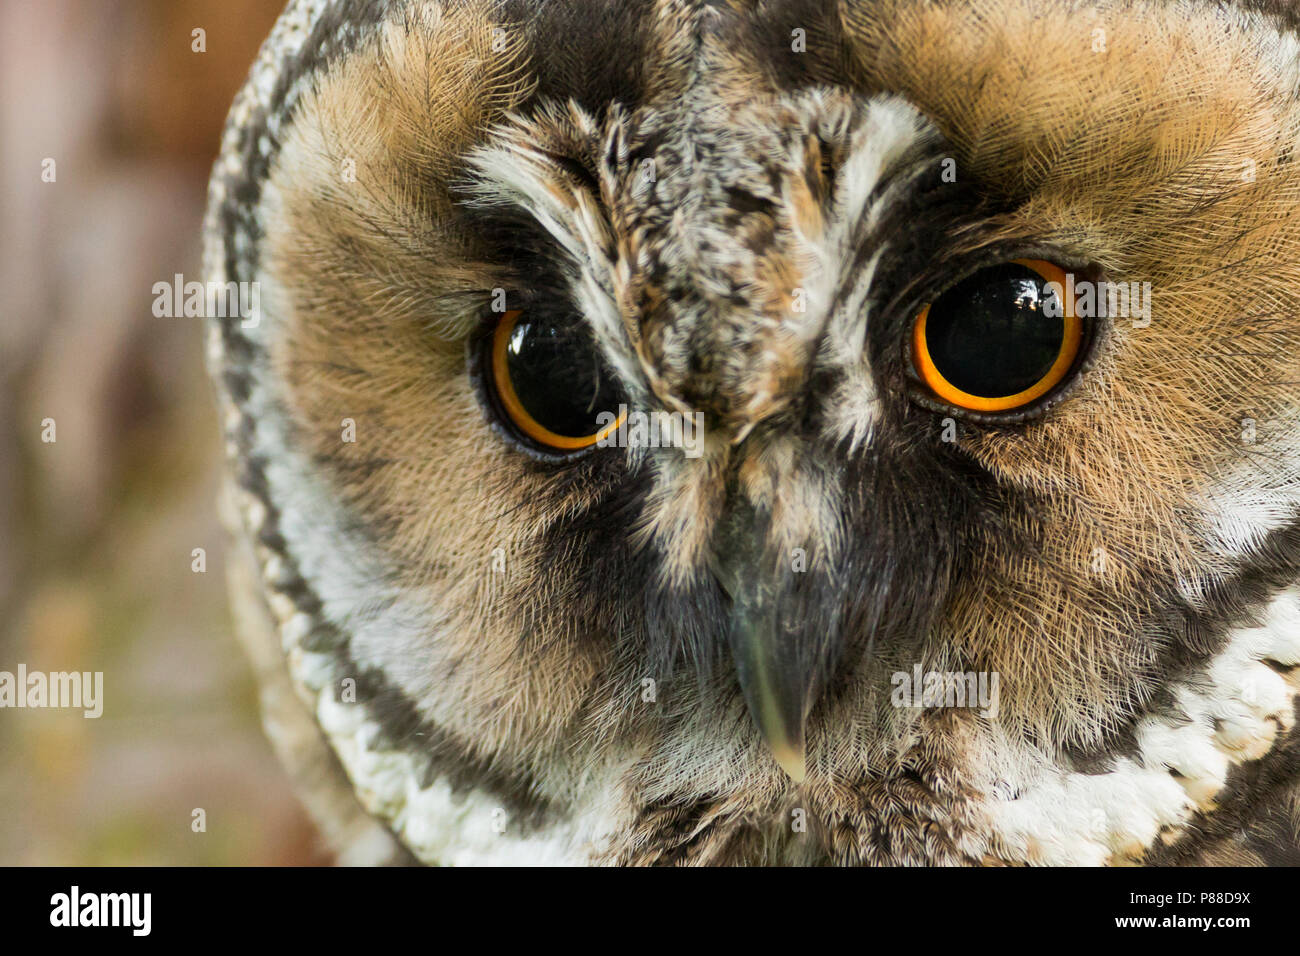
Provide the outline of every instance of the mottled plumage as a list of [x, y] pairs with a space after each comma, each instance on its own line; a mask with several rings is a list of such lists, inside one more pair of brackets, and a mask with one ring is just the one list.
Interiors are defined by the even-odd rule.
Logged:
[[[228, 451], [241, 629], [257, 663], [270, 730], [328, 836], [349, 860], [496, 863], [1082, 864], [1298, 861], [1300, 598], [1300, 214], [1300, 51], [1288, 3], [848, 0], [293, 0], [236, 100], [212, 182], [205, 257], [210, 280], [260, 282], [262, 321], [213, 320], [210, 341]], [[917, 311], [984, 266], [1046, 259], [1091, 281], [1150, 284], [1150, 320], [1099, 319], [1069, 380], [1033, 406], [997, 414], [953, 407], [918, 379], [908, 344]], [[632, 408], [704, 416], [702, 448], [600, 448], [575, 456], [528, 447], [501, 416], [484, 359], [501, 300], [522, 315], [573, 316]], [[895, 706], [894, 677], [916, 671], [999, 674], [997, 709]]]

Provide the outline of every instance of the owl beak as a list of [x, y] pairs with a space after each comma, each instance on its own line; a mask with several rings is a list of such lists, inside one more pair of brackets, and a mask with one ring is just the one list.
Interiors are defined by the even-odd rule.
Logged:
[[782, 612], [780, 573], [770, 575], [760, 572], [768, 516], [743, 503], [730, 510], [720, 526], [715, 546], [713, 572], [732, 601], [727, 638], [736, 667], [740, 686], [750, 714], [779, 766], [798, 784], [806, 778], [805, 726], [813, 698], [816, 668], [810, 665], [798, 631]]
[[729, 641], [743, 694], [751, 716], [779, 766], [798, 784], [806, 778], [805, 729], [810, 690], [799, 669], [786, 659], [791, 635], [781, 634], [778, 617], [761, 587], [742, 591], [733, 597], [733, 611], [729, 626]]

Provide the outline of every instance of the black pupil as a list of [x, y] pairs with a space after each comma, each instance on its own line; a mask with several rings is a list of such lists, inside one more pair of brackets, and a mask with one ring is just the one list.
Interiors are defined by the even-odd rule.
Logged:
[[[1038, 383], [1050, 371], [1060, 352], [1065, 331], [1058, 295], [1036, 271], [1021, 265], [1010, 263], [983, 269], [954, 286], [932, 303], [925, 322], [926, 345], [932, 362], [947, 382], [964, 392], [986, 398], [1004, 397], [1021, 393]], [[1050, 315], [1043, 310], [1049, 297], [1057, 298]]]
[[545, 320], [525, 320], [518, 321], [510, 332], [506, 352], [506, 364], [511, 384], [521, 405], [539, 425], [558, 435], [573, 438], [590, 437], [602, 428], [597, 419], [598, 413], [607, 412], [617, 416], [620, 394], [615, 383], [602, 366], [593, 343], [579, 329]]

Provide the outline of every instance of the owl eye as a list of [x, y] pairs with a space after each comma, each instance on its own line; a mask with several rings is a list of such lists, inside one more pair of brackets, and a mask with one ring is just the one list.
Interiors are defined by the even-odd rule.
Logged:
[[915, 318], [912, 333], [912, 360], [917, 374], [935, 396], [956, 408], [993, 414], [1023, 408], [1054, 391], [1076, 369], [1084, 338], [1083, 323], [1077, 315], [1063, 268], [1043, 260], [1022, 259], [978, 270], [921, 309]]
[[561, 323], [544, 317], [530, 318], [523, 310], [503, 313], [489, 341], [491, 387], [499, 409], [516, 434], [531, 444], [550, 451], [574, 452], [594, 445], [620, 425], [620, 390], [601, 362], [594, 344], [581, 328], [570, 322]]

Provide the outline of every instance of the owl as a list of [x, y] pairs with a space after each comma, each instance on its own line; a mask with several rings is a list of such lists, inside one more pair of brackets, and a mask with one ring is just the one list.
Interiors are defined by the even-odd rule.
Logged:
[[1064, 865], [1300, 862], [1300, 96], [1300, 12], [1288, 2], [1177, 0], [291, 0], [235, 100], [211, 182], [204, 257], [207, 282], [253, 290], [254, 311], [206, 322], [228, 466], [223, 505], [234, 539], [229, 569], [238, 626], [259, 678], [266, 727], [324, 835], [345, 863], [649, 865]]

